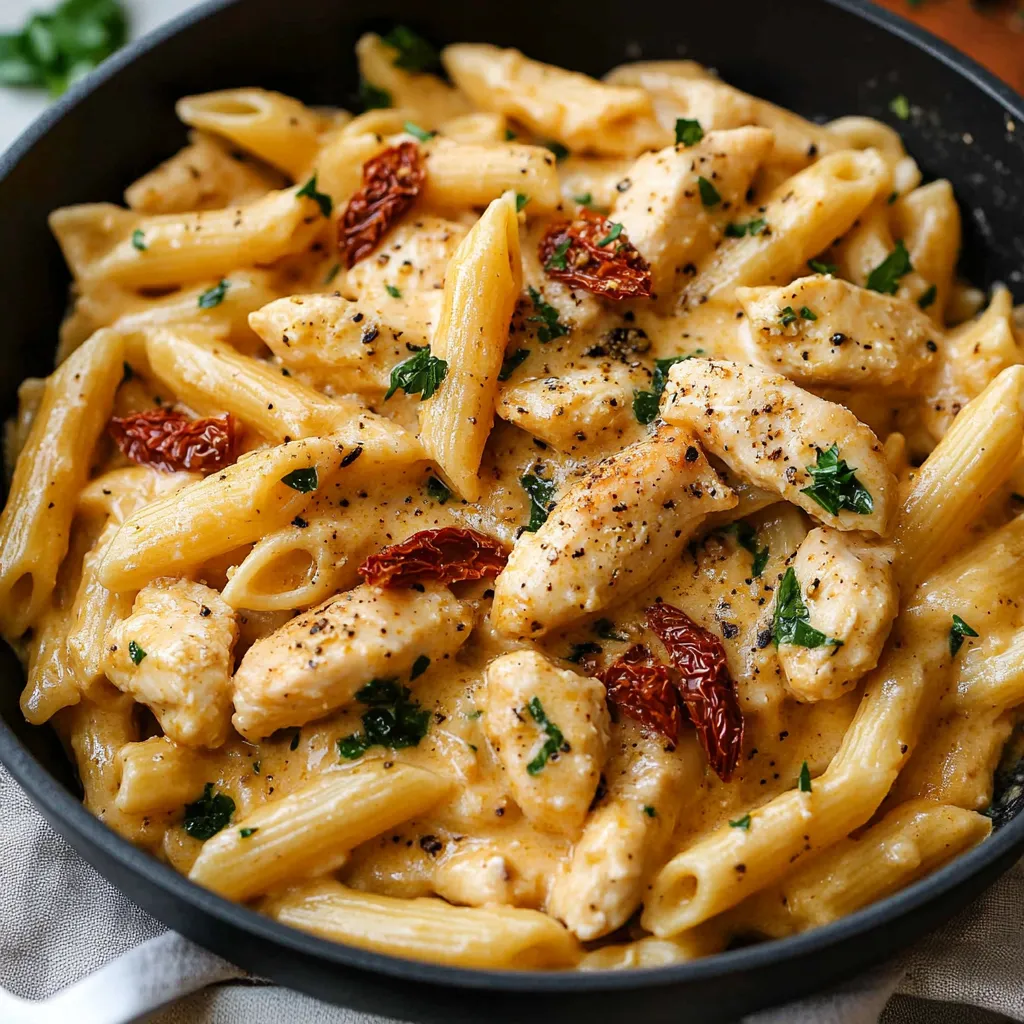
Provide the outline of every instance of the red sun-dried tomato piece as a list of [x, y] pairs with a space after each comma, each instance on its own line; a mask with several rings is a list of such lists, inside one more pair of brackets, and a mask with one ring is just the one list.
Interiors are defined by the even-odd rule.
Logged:
[[183, 413], [165, 408], [157, 408], [121, 417], [113, 417], [108, 426], [108, 431], [124, 455], [135, 463], [152, 466], [165, 472], [190, 471], [209, 473], [217, 471], [233, 463], [236, 458], [236, 430], [234, 418], [230, 415], [193, 420]]
[[598, 676], [605, 685], [608, 698], [622, 713], [666, 737], [672, 745], [676, 745], [683, 719], [678, 688], [669, 667], [657, 661], [646, 646], [638, 644], [631, 647]]
[[418, 146], [412, 142], [405, 142], [387, 149], [363, 165], [363, 187], [350, 199], [338, 223], [338, 246], [350, 268], [371, 253], [394, 222], [407, 211], [420, 193], [426, 177]]
[[678, 608], [663, 602], [649, 607], [646, 613], [648, 627], [657, 635], [668, 652], [671, 662], [682, 678], [680, 693], [712, 768], [723, 781], [729, 781], [735, 769], [742, 749], [744, 722], [733, 680], [729, 671], [724, 647], [717, 636], [697, 624]]
[[558, 223], [549, 229], [539, 243], [539, 258], [546, 273], [553, 278], [613, 300], [651, 297], [652, 280], [650, 266], [622, 231], [622, 227], [593, 211], [582, 209], [576, 221]]
[[447, 584], [497, 575], [505, 566], [509, 553], [499, 541], [472, 530], [454, 526], [422, 531], [367, 558], [358, 570], [366, 582], [384, 586], [434, 580]]

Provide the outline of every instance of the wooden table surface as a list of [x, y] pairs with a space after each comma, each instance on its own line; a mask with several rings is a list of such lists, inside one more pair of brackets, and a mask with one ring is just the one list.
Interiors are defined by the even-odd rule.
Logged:
[[1024, 0], [937, 0], [874, 0], [879, 4], [918, 24], [949, 42], [987, 67], [1024, 95]]

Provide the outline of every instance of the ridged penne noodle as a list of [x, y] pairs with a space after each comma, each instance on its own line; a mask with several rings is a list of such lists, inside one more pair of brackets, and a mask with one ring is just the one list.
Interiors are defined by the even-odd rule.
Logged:
[[920, 185], [921, 172], [913, 158], [907, 155], [900, 136], [893, 128], [881, 121], [872, 118], [857, 116], [847, 116], [829, 122], [824, 126], [828, 134], [836, 140], [834, 144], [839, 148], [862, 149], [872, 148], [880, 152], [888, 162], [892, 170], [894, 191], [903, 196]]
[[570, 933], [550, 917], [533, 910], [504, 907], [454, 907], [441, 900], [426, 898], [406, 900], [357, 892], [333, 882], [321, 882], [274, 897], [261, 908], [278, 921], [338, 942], [405, 957], [465, 967], [517, 969], [565, 967], [575, 965], [581, 953]]
[[205, 844], [188, 877], [223, 896], [245, 901], [264, 893], [283, 882], [328, 872], [338, 867], [354, 847], [430, 808], [451, 789], [450, 781], [434, 773], [411, 765], [377, 761], [351, 770], [329, 772], [302, 787], [251, 812]]
[[60, 564], [68, 548], [70, 530], [78, 495], [87, 480], [94, 447], [110, 415], [115, 391], [122, 377], [124, 341], [117, 333], [101, 330], [47, 379], [45, 392], [16, 466], [7, 500], [0, 518], [0, 629], [9, 640], [21, 636], [46, 606], [55, 585]]
[[983, 658], [965, 659], [957, 681], [957, 704], [968, 709], [1001, 709], [1013, 708], [1024, 702], [1024, 631], [1017, 630], [1011, 637], [1008, 644], [996, 651], [986, 650]]
[[282, 94], [258, 88], [226, 90], [185, 97], [176, 104], [177, 115], [184, 122], [194, 128], [219, 135], [284, 172], [294, 180], [308, 167], [318, 147], [320, 133], [324, 126], [324, 118], [300, 102]]
[[460, 245], [449, 264], [445, 277], [444, 304], [432, 345], [432, 356], [445, 361], [448, 370], [436, 394], [419, 408], [420, 438], [426, 451], [464, 498], [476, 501], [481, 487], [477, 473], [493, 420], [499, 373], [504, 358], [510, 320], [520, 293], [522, 278], [518, 227], [514, 197], [509, 193], [494, 201]]
[[508, 122], [502, 114], [478, 112], [454, 117], [441, 123], [439, 127], [439, 134], [455, 142], [472, 145], [487, 145], [507, 142]]
[[17, 412], [4, 425], [4, 439], [3, 449], [4, 457], [5, 481], [9, 490], [13, 473], [18, 457], [28, 439], [32, 426], [45, 394], [47, 382], [45, 378], [27, 378], [18, 386], [17, 397]]

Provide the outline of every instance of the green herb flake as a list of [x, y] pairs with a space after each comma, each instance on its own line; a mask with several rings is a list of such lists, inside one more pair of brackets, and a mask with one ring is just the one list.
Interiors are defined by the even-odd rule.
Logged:
[[578, 642], [571, 645], [570, 652], [567, 656], [567, 660], [573, 663], [578, 664], [588, 655], [601, 653], [602, 649], [599, 644], [591, 641]]
[[935, 302], [937, 295], [937, 286], [932, 284], [917, 298], [917, 303], [920, 309], [924, 310], [930, 307]]
[[382, 37], [385, 43], [397, 51], [392, 65], [408, 71], [417, 72], [425, 72], [437, 70], [441, 67], [440, 55], [434, 46], [421, 36], [407, 27], [400, 25], [395, 27]]
[[728, 237], [740, 238], [748, 235], [755, 236], [764, 232], [767, 227], [767, 221], [763, 218], [756, 218], [745, 223], [735, 222], [731, 222], [726, 225], [724, 234]]
[[713, 208], [721, 202], [721, 196], [713, 184], [703, 176], [698, 176], [698, 187], [702, 203], [705, 208]]
[[813, 649], [826, 645], [841, 646], [841, 641], [828, 638], [825, 634], [809, 625], [809, 612], [802, 600], [799, 583], [792, 567], [788, 567], [777, 589], [773, 621], [773, 639], [776, 647], [784, 643]]
[[202, 841], [206, 841], [226, 827], [235, 811], [235, 801], [225, 793], [215, 793], [213, 782], [205, 783], [203, 794], [195, 801], [185, 805], [183, 824], [186, 832], [191, 836]]
[[516, 133], [510, 129], [506, 128], [505, 133], [505, 141], [514, 141], [517, 137]]
[[259, 831], [259, 827], [244, 827], [239, 830], [239, 834], [242, 839], [247, 839]]
[[130, 640], [128, 646], [128, 651], [130, 659], [134, 665], [138, 666], [147, 657], [147, 653], [135, 640]]
[[596, 243], [598, 247], [604, 247], [610, 244], [616, 240], [621, 236], [623, 229], [622, 223], [611, 222], [609, 233], [602, 239]]
[[657, 816], [656, 808], [650, 805], [643, 805], [643, 812], [647, 817], [653, 818]]
[[436, 131], [429, 131], [422, 128], [413, 122], [409, 121], [404, 121], [403, 128], [405, 132], [412, 135], [423, 144], [438, 134]]
[[548, 140], [542, 144], [553, 153], [558, 163], [564, 160], [570, 155], [570, 150], [564, 145], [556, 140]]
[[408, 395], [419, 394], [421, 402], [433, 396], [445, 378], [448, 368], [447, 361], [431, 356], [429, 345], [417, 350], [414, 355], [395, 366], [390, 374], [390, 386], [385, 395], [385, 401], [389, 400], [400, 388]]
[[399, 686], [395, 679], [373, 679], [356, 693], [356, 699], [367, 706], [368, 710], [362, 716], [363, 731], [338, 740], [338, 750], [341, 757], [350, 760], [358, 759], [368, 748], [376, 746], [398, 749], [417, 746], [427, 733], [431, 713], [411, 697], [411, 692], [407, 687]]
[[138, 228], [133, 231], [131, 238], [131, 242], [134, 248], [139, 251], [142, 252], [146, 251], [148, 247], [145, 241], [144, 232], [141, 228]]
[[430, 476], [427, 481], [426, 486], [427, 495], [432, 499], [443, 505], [451, 498], [451, 491], [442, 480], [434, 476]]
[[393, 103], [391, 94], [386, 90], [377, 87], [362, 78], [359, 87], [359, 98], [365, 111], [391, 108]]
[[527, 359], [530, 354], [530, 349], [520, 348], [505, 357], [498, 375], [498, 380], [504, 382], [508, 380], [519, 366]]
[[574, 200], [577, 204], [588, 208], [593, 207], [593, 199], [591, 191], [574, 196]]
[[216, 307], [223, 301], [230, 286], [230, 282], [225, 279], [221, 279], [218, 284], [206, 290], [199, 295], [198, 300], [198, 309], [210, 309]]
[[465, 717], [470, 720], [477, 720], [482, 716], [483, 712], [481, 709], [474, 709], [474, 710], [465, 714]]
[[978, 637], [979, 633], [972, 628], [959, 615], [953, 615], [952, 622], [949, 633], [949, 648], [951, 657], [955, 657], [961, 648], [966, 637]]
[[660, 408], [660, 396], [651, 390], [634, 389], [632, 407], [635, 418], [641, 425], [648, 425], [657, 418]]
[[808, 264], [809, 268], [814, 272], [819, 274], [836, 276], [838, 272], [838, 268], [836, 264], [831, 263], [818, 259], [809, 259]]
[[[541, 293], [531, 286], [528, 286], [527, 290], [532, 304], [537, 315], [528, 317], [526, 321], [538, 323], [542, 325], [538, 330], [537, 335], [539, 341], [546, 344], [556, 338], [568, 335], [569, 329], [559, 321], [559, 314], [556, 308], [545, 301]], [[565, 245], [569, 246], [567, 239]]]
[[683, 118], [677, 118], [675, 122], [675, 137], [676, 145], [692, 146], [704, 139], [704, 132], [699, 121]]
[[797, 315], [791, 306], [788, 305], [780, 311], [779, 322], [781, 326], [786, 327], [793, 323], [797, 320]]
[[528, 532], [534, 533], [546, 522], [549, 513], [555, 503], [555, 486], [553, 482], [533, 474], [527, 474], [520, 478], [520, 482], [530, 501], [530, 519], [524, 530]]
[[759, 548], [757, 542], [757, 533], [751, 525], [743, 520], [739, 520], [729, 526], [725, 532], [734, 533], [740, 546], [753, 555], [751, 574], [751, 578], [759, 578], [762, 574], [770, 555], [770, 547]]
[[316, 466], [293, 470], [281, 478], [281, 482], [287, 486], [301, 493], [310, 493], [318, 489], [318, 472]]
[[808, 765], [805, 760], [801, 767], [798, 780], [798, 787], [800, 792], [810, 793], [812, 790], [811, 777]]
[[592, 624], [592, 628], [596, 635], [602, 639], [614, 641], [624, 642], [630, 639], [629, 635], [616, 630], [614, 622], [607, 618], [602, 618], [597, 620]]
[[890, 102], [888, 106], [889, 110], [899, 119], [905, 121], [909, 119], [911, 113], [909, 99], [903, 94], [897, 94]]
[[750, 829], [751, 821], [751, 816], [749, 813], [736, 820], [730, 820], [728, 824], [733, 828], [738, 828], [747, 831]]
[[341, 264], [336, 262], [328, 271], [323, 282], [326, 285], [332, 283], [335, 278], [340, 271], [341, 267]]
[[898, 280], [914, 269], [909, 254], [902, 239], [896, 242], [895, 249], [876, 267], [871, 271], [868, 277], [866, 287], [871, 290], [884, 294], [895, 295], [898, 289]]
[[567, 270], [566, 255], [571, 244], [571, 238], [566, 237], [555, 247], [545, 265], [545, 269], [550, 270]]
[[410, 681], [414, 680], [427, 671], [431, 663], [431, 659], [423, 653], [417, 657], [412, 666], [410, 673]]
[[400, 289], [390, 284], [385, 285], [385, 289], [392, 298], [398, 299], [402, 297], [402, 293]]
[[530, 196], [520, 193], [516, 193], [516, 213], [521, 212], [530, 201]]
[[333, 210], [333, 202], [331, 196], [317, 190], [317, 175], [315, 172], [310, 179], [296, 192], [296, 196], [308, 198], [316, 202], [323, 217], [328, 219], [331, 215]]
[[535, 695], [528, 704], [528, 709], [533, 720], [540, 726], [547, 738], [539, 751], [527, 766], [527, 773], [532, 776], [537, 775], [545, 767], [549, 760], [556, 757], [560, 749], [569, 749], [559, 728], [547, 718], [540, 701]]
[[252, 762], [252, 768], [255, 775], [260, 775], [261, 771], [261, 760], [256, 760]]
[[819, 317], [807, 306], [802, 306], [799, 312], [801, 318], [810, 321], [816, 321]]
[[854, 468], [848, 466], [845, 460], [840, 458], [838, 446], [834, 444], [826, 451], [818, 450], [816, 465], [804, 467], [814, 480], [812, 485], [801, 490], [832, 515], [837, 515], [844, 509], [863, 515], [871, 513], [874, 507], [872, 496], [856, 477]]
[[887, 198], [887, 205], [892, 205], [898, 200], [899, 196], [899, 191], [893, 190]]

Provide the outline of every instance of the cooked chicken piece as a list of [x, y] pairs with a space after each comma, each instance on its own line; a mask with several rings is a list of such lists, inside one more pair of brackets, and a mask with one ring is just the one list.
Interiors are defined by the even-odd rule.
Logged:
[[[695, 263], [709, 251], [721, 233], [733, 207], [742, 202], [759, 167], [773, 147], [773, 134], [765, 128], [747, 127], [711, 133], [693, 147], [680, 144], [642, 155], [628, 172], [629, 189], [619, 194], [610, 218], [622, 224], [628, 239], [651, 265], [654, 294], [664, 295], [683, 283], [684, 267]], [[710, 184], [721, 199], [710, 206], [705, 203], [708, 184], [701, 186], [699, 178]]]
[[498, 397], [497, 415], [564, 452], [572, 452], [606, 438], [641, 429], [632, 411], [633, 389], [649, 387], [650, 376], [615, 361], [568, 371], [559, 377], [537, 378], [504, 388]]
[[730, 488], [722, 483], [687, 430], [662, 424], [651, 437], [627, 447], [608, 458], [568, 490], [536, 533], [524, 533], [515, 545], [504, 571], [497, 577], [491, 619], [497, 629], [506, 636], [536, 636], [589, 615], [639, 590], [677, 557], [708, 513], [733, 507], [738, 500]]
[[[780, 643], [779, 657], [790, 690], [803, 701], [833, 700], [854, 686], [865, 673], [875, 667], [898, 611], [899, 597], [892, 569], [893, 549], [888, 545], [854, 532], [843, 532], [819, 527], [808, 534], [799, 547], [792, 565], [808, 615], [808, 624], [824, 635], [827, 641], [813, 648], [793, 643]], [[838, 639], [841, 645], [828, 642]]]
[[181, 579], [159, 578], [142, 589], [135, 600], [130, 616], [108, 629], [106, 640], [107, 652], [101, 665], [108, 679], [120, 690], [150, 707], [165, 734], [177, 743], [215, 748], [227, 740], [231, 716], [231, 687], [232, 651], [238, 634], [234, 613], [217, 592], [201, 584]]
[[335, 597], [294, 618], [268, 636], [254, 643], [245, 655], [234, 677], [234, 727], [247, 739], [256, 741], [283, 727], [304, 725], [354, 701], [356, 692], [371, 680], [405, 676], [419, 656], [425, 655], [435, 662], [450, 658], [468, 638], [472, 624], [471, 606], [455, 598], [448, 588], [437, 584], [424, 584], [422, 590], [407, 588], [386, 589], [366, 584]]
[[511, 794], [532, 824], [547, 831], [576, 835], [583, 824], [598, 785], [608, 743], [609, 719], [605, 687], [599, 680], [559, 668], [538, 652], [521, 649], [496, 658], [486, 668], [482, 725], [492, 749], [503, 766]]
[[938, 336], [934, 322], [913, 303], [856, 286], [831, 276], [815, 275], [798, 279], [785, 287], [738, 288], [736, 294], [747, 315], [739, 330], [751, 348], [751, 354], [796, 383], [892, 389], [911, 393], [936, 358]]
[[891, 531], [898, 503], [897, 482], [886, 463], [883, 447], [875, 435], [845, 407], [820, 399], [787, 380], [761, 368], [732, 362], [693, 359], [673, 365], [660, 412], [666, 421], [694, 430], [704, 447], [724, 461], [734, 472], [790, 501], [828, 525], [841, 530], [863, 530], [885, 536]]
[[555, 878], [546, 911], [564, 922], [575, 935], [586, 941], [604, 936], [625, 924], [642, 902], [645, 885], [652, 870], [663, 862], [671, 836], [682, 809], [700, 793], [700, 779], [705, 769], [704, 756], [693, 733], [687, 734], [674, 752], [662, 737], [646, 731], [626, 718], [613, 728], [611, 756], [605, 771], [607, 792], [590, 816], [568, 866]]

